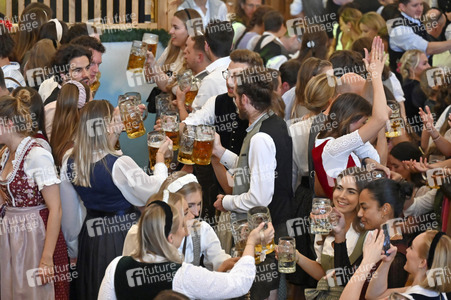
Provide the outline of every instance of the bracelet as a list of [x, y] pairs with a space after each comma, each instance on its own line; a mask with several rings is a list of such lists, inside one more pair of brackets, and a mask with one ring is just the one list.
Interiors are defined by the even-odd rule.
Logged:
[[434, 142], [440, 139], [441, 137], [440, 133], [436, 138], [432, 138], [433, 143]]

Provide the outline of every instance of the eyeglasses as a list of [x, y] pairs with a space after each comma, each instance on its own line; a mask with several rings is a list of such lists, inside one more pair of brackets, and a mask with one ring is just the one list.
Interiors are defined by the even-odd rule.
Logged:
[[232, 76], [230, 71], [228, 70], [224, 70], [223, 72], [222, 70], [222, 75], [225, 80], [227, 80]]

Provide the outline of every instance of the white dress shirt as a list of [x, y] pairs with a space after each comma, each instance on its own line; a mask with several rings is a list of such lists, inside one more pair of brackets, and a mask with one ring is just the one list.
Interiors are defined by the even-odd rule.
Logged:
[[[206, 299], [210, 300], [217, 299], [226, 299], [240, 297], [247, 293], [250, 289], [255, 278], [256, 272], [255, 261], [254, 256], [247, 255], [241, 258], [228, 273], [210, 271], [202, 267], [192, 265], [184, 262], [177, 271], [172, 279], [172, 290], [183, 294], [192, 299]], [[98, 300], [106, 299], [111, 300], [116, 300], [114, 280], [117, 265], [122, 256], [119, 256], [110, 263], [105, 273], [99, 292]], [[155, 256], [157, 262], [167, 261], [162, 256]]]
[[[141, 207], [145, 205], [149, 197], [158, 192], [161, 185], [168, 175], [167, 166], [163, 163], [156, 163], [153, 177], [147, 175], [129, 156], [120, 156], [113, 165], [112, 172], [112, 176], [113, 182], [120, 191], [126, 200], [135, 206]], [[72, 150], [71, 148], [64, 156], [61, 171], [61, 181], [60, 190], [62, 209], [63, 212], [61, 224], [63, 233], [68, 247], [69, 257], [73, 258], [77, 257], [78, 251], [78, 236], [82, 226], [85, 216], [85, 208], [81, 200], [67, 175], [67, 162]], [[99, 156], [98, 160], [102, 159]]]
[[[266, 133], [258, 132], [251, 138], [250, 143], [248, 157], [250, 180], [250, 188], [248, 192], [238, 195], [225, 195], [222, 202], [223, 207], [227, 210], [241, 213], [245, 213], [250, 209], [256, 206], [267, 206], [271, 203], [274, 192], [275, 177], [274, 175], [277, 164], [276, 159], [276, 148], [273, 139]], [[229, 169], [229, 173], [234, 171], [230, 169], [236, 168], [239, 156], [227, 149], [219, 162]], [[263, 115], [245, 130], [249, 133]]]
[[291, 116], [291, 113], [293, 105], [295, 105], [296, 96], [295, 89], [296, 91], [296, 87], [292, 87], [292, 88], [285, 92], [282, 96], [282, 100], [284, 101], [285, 105], [285, 115], [284, 119], [287, 121], [290, 120]]
[[193, 110], [197, 110], [201, 108], [207, 101], [210, 98], [227, 92], [226, 80], [224, 78], [222, 74], [228, 67], [231, 61], [228, 55], [227, 57], [220, 58], [210, 64], [205, 68], [208, 74], [202, 81], [198, 93], [193, 102], [192, 106]]
[[214, 125], [216, 116], [215, 113], [216, 96], [214, 96], [209, 98], [205, 104], [198, 110], [194, 111], [188, 115], [186, 119], [183, 122], [187, 125], [191, 125], [195, 126], [200, 125]]
[[[424, 39], [420, 36], [414, 33], [413, 29], [408, 26], [398, 26], [394, 28], [390, 28], [390, 19], [387, 23], [390, 38], [389, 40], [390, 48], [395, 51], [400, 52], [416, 49], [420, 50], [426, 53], [427, 48], [429, 42]], [[415, 23], [419, 26], [421, 26], [421, 21], [413, 18], [402, 12], [401, 13], [404, 17], [410, 21]]]
[[[227, 8], [224, 2], [218, 0], [210, 0], [206, 1], [206, 13], [204, 14], [202, 10], [196, 3], [194, 0], [185, 0], [178, 8], [177, 10], [181, 10], [189, 8], [196, 10], [202, 18], [204, 28], [213, 20], [227, 21]], [[210, 2], [214, 1], [216, 5], [214, 6], [218, 7], [218, 11], [212, 11], [210, 3]]]

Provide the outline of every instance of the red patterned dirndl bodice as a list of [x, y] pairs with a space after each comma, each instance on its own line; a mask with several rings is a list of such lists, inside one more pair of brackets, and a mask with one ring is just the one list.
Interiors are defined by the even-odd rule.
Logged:
[[[25, 161], [31, 150], [35, 147], [42, 147], [32, 138], [26, 138], [28, 140], [20, 153], [16, 153], [16, 159], [17, 163], [13, 166], [13, 170], [5, 180], [0, 180], [0, 186], [1, 192], [6, 204], [6, 208], [11, 207], [21, 208], [45, 205], [45, 200], [36, 183], [33, 178], [29, 177], [25, 172], [24, 167]], [[68, 274], [69, 266], [67, 247], [62, 232], [60, 231], [55, 248], [53, 258], [56, 278], [65, 278], [65, 280], [55, 280], [54, 284], [55, 292], [55, 299], [69, 299], [69, 281], [70, 275]], [[49, 212], [47, 207], [39, 210], [39, 214], [43, 221], [46, 229], [47, 227]], [[9, 155], [9, 151], [7, 148], [2, 155]], [[0, 174], [4, 167], [0, 165]], [[45, 169], [41, 169], [40, 172], [45, 172]]]

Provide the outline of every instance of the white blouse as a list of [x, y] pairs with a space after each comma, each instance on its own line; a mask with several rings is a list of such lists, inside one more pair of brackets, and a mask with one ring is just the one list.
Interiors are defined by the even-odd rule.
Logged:
[[[145, 205], [150, 196], [158, 192], [161, 185], [168, 175], [168, 170], [164, 163], [158, 163], [155, 165], [154, 176], [147, 175], [129, 156], [120, 156], [113, 165], [112, 172], [112, 178], [115, 185], [121, 192], [126, 200], [135, 206], [141, 207]], [[73, 258], [77, 257], [78, 251], [78, 236], [82, 226], [85, 215], [85, 208], [80, 198], [74, 188], [70, 180], [66, 175], [67, 171], [67, 162], [72, 150], [71, 148], [64, 156], [61, 171], [61, 181], [60, 192], [63, 212], [62, 221], [62, 229], [68, 248], [69, 256]]]
[[[24, 171], [28, 178], [32, 178], [34, 183], [37, 185], [40, 192], [45, 186], [49, 186], [54, 184], [58, 184], [61, 182], [58, 178], [52, 155], [46, 150], [40, 147], [33, 147], [25, 158], [24, 156], [24, 166], [23, 164]], [[15, 158], [12, 162], [13, 170], [16, 170], [19, 166], [26, 151], [25, 147], [29, 141], [34, 141], [39, 143], [37, 140], [31, 137], [26, 137], [21, 141], [16, 150]], [[10, 151], [7, 147], [1, 158], [0, 164], [3, 169], [8, 159]], [[14, 178], [9, 176], [13, 173], [6, 174], [6, 177], [1, 171], [0, 176], [3, 180], [8, 179], [9, 184]], [[12, 194], [11, 198], [14, 203], [14, 198]]]
[[[205, 258], [204, 265], [213, 264], [213, 270], [217, 270], [220, 265], [226, 260], [232, 257], [226, 253], [221, 247], [220, 242], [216, 234], [210, 225], [205, 220], [200, 222], [200, 238], [201, 254], [204, 254]], [[127, 234], [124, 244], [123, 253], [124, 256], [130, 256], [134, 250], [136, 250], [138, 245], [137, 238], [138, 227], [135, 223], [130, 229]], [[180, 253], [183, 253], [183, 247], [186, 238], [186, 246], [184, 258], [185, 262], [189, 263], [193, 262], [194, 258], [193, 254], [194, 254], [192, 237], [191, 233], [189, 236], [185, 237], [178, 249]]]
[[[255, 278], [256, 272], [255, 261], [254, 256], [243, 256], [234, 266], [229, 273], [215, 272], [210, 271], [202, 267], [195, 266], [185, 263], [177, 271], [173, 279], [172, 289], [177, 292], [181, 293], [192, 299], [206, 299], [210, 300], [217, 299], [226, 299], [239, 297], [247, 293], [250, 289]], [[114, 283], [115, 271], [118, 263], [122, 256], [114, 259], [109, 265], [105, 273], [100, 289], [98, 299], [101, 300], [115, 300], [116, 298]], [[164, 261], [164, 258], [157, 256], [156, 262]]]
[[369, 142], [363, 143], [363, 142], [357, 130], [336, 139], [331, 137], [323, 139], [316, 139], [315, 144], [315, 148], [327, 140], [330, 140], [325, 146], [322, 153], [322, 161], [324, 169], [329, 177], [336, 178], [339, 174], [341, 172], [347, 168], [348, 160], [350, 154], [357, 167], [361, 167], [360, 159], [366, 158], [370, 158], [380, 162], [380, 158], [378, 153], [374, 147]]

